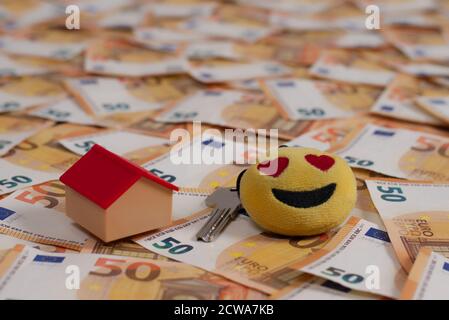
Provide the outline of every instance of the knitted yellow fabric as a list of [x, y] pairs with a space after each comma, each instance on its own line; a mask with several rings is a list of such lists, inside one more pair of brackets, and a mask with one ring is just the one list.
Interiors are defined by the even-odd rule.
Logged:
[[277, 157], [271, 161], [253, 165], [244, 172], [239, 182], [240, 198], [243, 206], [254, 221], [264, 229], [280, 234], [294, 236], [316, 235], [327, 231], [341, 224], [355, 205], [356, 197], [356, 182], [353, 172], [343, 159], [335, 155], [308, 148], [287, 148], [280, 148]]

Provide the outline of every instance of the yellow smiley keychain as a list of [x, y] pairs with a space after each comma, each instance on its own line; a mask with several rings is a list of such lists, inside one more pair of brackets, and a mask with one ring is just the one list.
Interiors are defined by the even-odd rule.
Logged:
[[283, 235], [294, 236], [305, 236], [323, 233], [341, 224], [349, 214], [356, 202], [356, 182], [353, 172], [343, 159], [335, 155], [308, 148], [285, 147], [280, 149], [276, 158], [252, 166], [240, 174], [237, 182], [237, 186], [242, 206], [256, 223], [266, 230]]

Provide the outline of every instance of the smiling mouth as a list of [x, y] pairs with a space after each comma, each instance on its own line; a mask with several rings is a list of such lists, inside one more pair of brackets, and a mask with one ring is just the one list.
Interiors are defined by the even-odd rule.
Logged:
[[278, 189], [272, 189], [272, 192], [275, 198], [281, 202], [290, 206], [298, 208], [308, 208], [320, 205], [328, 200], [333, 194], [336, 188], [336, 183], [332, 183], [320, 188], [308, 191], [290, 191]]

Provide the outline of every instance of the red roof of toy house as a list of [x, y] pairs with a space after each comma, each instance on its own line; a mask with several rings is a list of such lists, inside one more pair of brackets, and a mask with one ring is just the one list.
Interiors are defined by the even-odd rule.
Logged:
[[110, 206], [133, 185], [141, 178], [146, 178], [166, 188], [177, 191], [178, 187], [148, 172], [142, 168], [113, 153], [98, 145], [94, 145], [89, 151], [60, 177], [60, 181], [95, 203], [104, 209], [106, 209]]

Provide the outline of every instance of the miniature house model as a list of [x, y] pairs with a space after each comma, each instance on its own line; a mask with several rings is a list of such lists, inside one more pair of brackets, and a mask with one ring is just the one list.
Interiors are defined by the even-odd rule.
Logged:
[[104, 241], [107, 242], [166, 226], [171, 223], [172, 199], [172, 193], [177, 187], [135, 165], [128, 161], [110, 152], [99, 145], [95, 146], [63, 174], [60, 179], [66, 186], [66, 214], [80, 225]]

